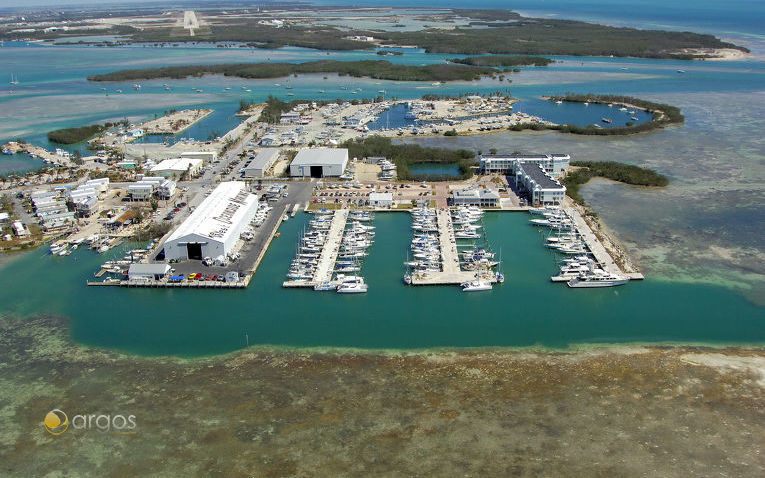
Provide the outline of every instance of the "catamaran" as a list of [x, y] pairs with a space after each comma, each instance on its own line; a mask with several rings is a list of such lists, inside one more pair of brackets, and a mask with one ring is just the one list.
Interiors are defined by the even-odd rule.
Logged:
[[356, 281], [350, 282], [345, 282], [338, 285], [337, 289], [337, 293], [367, 293], [367, 285], [362, 278]]
[[468, 281], [461, 284], [462, 290], [465, 292], [484, 291], [492, 289], [492, 284], [488, 281], [477, 279], [476, 280]]

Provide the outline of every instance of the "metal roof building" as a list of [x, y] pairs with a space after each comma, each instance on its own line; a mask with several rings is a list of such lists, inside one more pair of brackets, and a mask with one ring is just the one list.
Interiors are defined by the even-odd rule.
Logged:
[[498, 192], [492, 189], [484, 188], [474, 188], [465, 189], [452, 192], [452, 205], [472, 205], [480, 207], [499, 207], [500, 197]]
[[249, 178], [259, 178], [264, 176], [266, 171], [275, 163], [279, 156], [280, 150], [276, 148], [264, 148], [251, 160], [244, 166], [244, 177]]
[[203, 160], [198, 158], [180, 157], [182, 158], [167, 159], [162, 161], [151, 169], [151, 173], [159, 176], [168, 177], [175, 176], [180, 177], [187, 172], [191, 175], [198, 173], [202, 166]]
[[257, 212], [258, 202], [255, 195], [248, 193], [246, 183], [239, 181], [221, 183], [171, 235], [164, 246], [166, 260], [183, 259], [201, 259], [208, 257], [226, 256], [231, 253], [241, 234]]
[[170, 266], [167, 264], [162, 264], [158, 263], [154, 264], [138, 263], [130, 265], [128, 272], [128, 279], [132, 281], [139, 280], [156, 280], [164, 277], [170, 272]]
[[371, 206], [382, 207], [388, 207], [392, 206], [393, 198], [393, 194], [383, 192], [379, 193], [375, 192], [369, 193], [369, 203]]
[[510, 155], [480, 155], [479, 160], [480, 170], [485, 173], [495, 173], [516, 174], [521, 164], [527, 165], [532, 163], [538, 164], [549, 174], [555, 177], [561, 176], [568, 169], [571, 157], [567, 154], [532, 154]]
[[294, 177], [312, 177], [316, 178], [327, 177], [340, 177], [344, 172], [348, 162], [348, 150], [343, 148], [314, 148], [302, 150], [297, 154], [290, 165], [290, 175]]
[[528, 194], [532, 205], [558, 205], [563, 204], [566, 191], [566, 187], [562, 185], [550, 176], [539, 163], [525, 163], [519, 165], [517, 172], [515, 176], [516, 182], [516, 187], [522, 186]]

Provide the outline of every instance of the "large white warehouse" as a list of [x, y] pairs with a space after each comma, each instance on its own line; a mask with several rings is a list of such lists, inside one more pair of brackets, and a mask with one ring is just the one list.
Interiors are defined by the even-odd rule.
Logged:
[[344, 172], [348, 162], [348, 150], [343, 148], [314, 148], [299, 151], [290, 165], [290, 175], [294, 177], [312, 177], [316, 178], [327, 177], [336, 177], [341, 176]]
[[202, 259], [206, 257], [216, 258], [231, 253], [241, 234], [258, 210], [258, 202], [256, 196], [249, 193], [244, 182], [235, 181], [221, 183], [172, 234], [165, 243], [164, 250], [166, 260], [185, 259]]

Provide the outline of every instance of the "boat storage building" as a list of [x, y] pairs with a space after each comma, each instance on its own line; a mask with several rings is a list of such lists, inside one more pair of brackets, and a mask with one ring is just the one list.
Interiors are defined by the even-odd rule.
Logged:
[[262, 178], [267, 170], [276, 162], [280, 154], [280, 150], [276, 148], [263, 148], [257, 155], [246, 163], [243, 169], [243, 176], [247, 178]]
[[164, 249], [166, 260], [202, 259], [206, 257], [215, 258], [228, 255], [232, 252], [241, 234], [253, 218], [258, 208], [257, 197], [249, 193], [244, 181], [222, 182], [171, 235], [165, 243]]
[[301, 150], [295, 157], [290, 165], [290, 175], [294, 177], [311, 177], [315, 178], [328, 177], [340, 177], [344, 172], [348, 162], [348, 150], [343, 148], [313, 148]]

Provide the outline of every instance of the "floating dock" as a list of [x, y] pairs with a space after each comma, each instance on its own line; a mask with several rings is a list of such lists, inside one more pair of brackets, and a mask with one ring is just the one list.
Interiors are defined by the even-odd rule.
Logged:
[[327, 234], [327, 238], [323, 246], [312, 280], [293, 280], [284, 282], [282, 286], [288, 288], [301, 287], [313, 287], [318, 284], [329, 282], [331, 279], [349, 213], [348, 209], [343, 208], [335, 211]]
[[573, 220], [575, 228], [600, 267], [607, 272], [615, 275], [624, 276], [632, 280], [640, 280], [644, 279], [644, 274], [637, 272], [629, 273], [623, 272], [605, 248], [576, 208], [567, 208], [563, 211]]
[[425, 272], [411, 274], [411, 285], [458, 285], [479, 278], [493, 283], [497, 283], [497, 277], [495, 272], [489, 270], [479, 271], [464, 271], [460, 269], [459, 257], [453, 225], [449, 209], [440, 209], [436, 212], [440, 248], [442, 261], [442, 270], [438, 272]]

